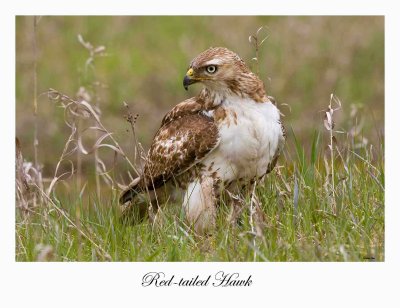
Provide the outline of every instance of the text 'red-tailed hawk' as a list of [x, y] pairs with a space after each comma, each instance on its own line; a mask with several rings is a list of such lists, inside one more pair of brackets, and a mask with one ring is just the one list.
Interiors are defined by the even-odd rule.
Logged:
[[184, 88], [200, 81], [204, 86], [198, 96], [185, 100], [174, 107], [163, 119], [161, 125], [154, 138], [146, 159], [142, 175], [136, 179], [122, 195], [119, 201], [123, 204], [131, 200], [135, 206], [135, 198], [138, 194], [154, 190], [171, 181], [184, 190], [183, 206], [189, 223], [199, 232], [206, 232], [214, 227], [216, 216], [216, 202], [222, 189], [232, 190], [245, 185], [257, 179], [262, 178], [274, 168], [285, 139], [285, 133], [280, 120], [280, 112], [266, 94], [263, 83], [255, 74], [251, 72], [242, 59], [235, 53], [225, 48], [218, 47], [208, 49], [193, 59], [183, 81]]

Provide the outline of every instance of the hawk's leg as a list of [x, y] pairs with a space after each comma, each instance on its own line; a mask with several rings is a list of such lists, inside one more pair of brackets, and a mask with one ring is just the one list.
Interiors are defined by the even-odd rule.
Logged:
[[215, 228], [216, 214], [215, 199], [216, 201], [215, 186], [215, 180], [211, 177], [202, 177], [197, 179], [189, 184], [184, 197], [183, 205], [186, 215], [187, 220], [197, 233], [203, 234]]

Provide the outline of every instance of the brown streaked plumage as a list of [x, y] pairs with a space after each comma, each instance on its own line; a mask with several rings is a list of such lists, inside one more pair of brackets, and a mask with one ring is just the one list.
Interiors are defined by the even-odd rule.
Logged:
[[143, 174], [138, 182], [135, 182], [134, 187], [130, 187], [120, 198], [120, 202], [124, 203], [133, 198], [135, 194], [150, 190], [157, 189], [173, 177], [178, 180], [180, 175], [198, 162], [217, 145], [219, 140], [217, 127], [209, 117], [198, 113], [198, 110], [189, 108], [190, 102], [183, 104], [177, 108], [177, 106], [169, 113], [164, 117], [163, 124], [156, 134], [151, 145], [145, 164]]
[[[197, 97], [188, 99], [174, 107], [163, 119], [161, 125], [154, 138], [146, 159], [143, 174], [121, 195], [120, 202], [124, 203], [133, 200], [133, 207], [136, 195], [148, 190], [152, 191], [171, 181], [185, 190], [183, 206], [188, 220], [197, 232], [206, 232], [214, 227], [216, 212], [216, 200], [222, 188], [232, 190], [264, 176], [274, 168], [284, 142], [284, 130], [280, 120], [279, 111], [266, 94], [262, 81], [252, 73], [240, 57], [226, 48], [218, 47], [208, 49], [193, 59], [183, 82], [185, 88], [194, 83], [200, 82], [205, 86]], [[236, 181], [240, 185], [234, 185]]]

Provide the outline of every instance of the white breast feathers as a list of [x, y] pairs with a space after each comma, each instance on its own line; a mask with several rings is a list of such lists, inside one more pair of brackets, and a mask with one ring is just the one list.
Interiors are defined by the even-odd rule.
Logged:
[[271, 102], [258, 103], [250, 99], [243, 99], [235, 97], [224, 100], [221, 106], [224, 110], [225, 117], [218, 121], [219, 132], [221, 140], [219, 146], [206, 158], [204, 162], [206, 166], [210, 166], [212, 172], [217, 172], [218, 176], [224, 181], [230, 182], [239, 179], [249, 179], [262, 176], [266, 173], [268, 166], [282, 145], [283, 141], [283, 134], [279, 120], [280, 120], [279, 110]]

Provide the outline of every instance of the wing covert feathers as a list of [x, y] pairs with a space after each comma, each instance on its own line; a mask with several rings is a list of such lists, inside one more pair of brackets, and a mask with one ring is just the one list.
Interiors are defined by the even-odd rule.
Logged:
[[147, 189], [152, 190], [158, 188], [173, 177], [178, 175], [195, 165], [200, 161], [212, 150], [218, 145], [219, 139], [218, 129], [213, 120], [200, 112], [203, 105], [194, 99], [189, 99], [175, 106], [164, 118], [161, 126], [154, 138], [147, 156], [142, 176], [125, 191], [120, 198], [120, 202], [124, 203], [130, 200], [138, 193], [142, 192]]

